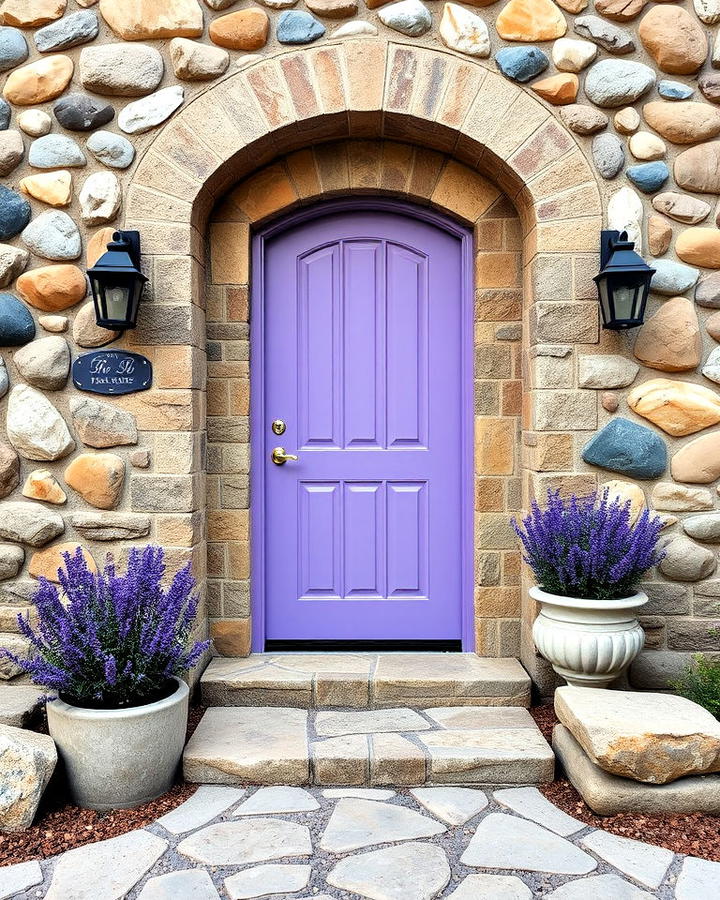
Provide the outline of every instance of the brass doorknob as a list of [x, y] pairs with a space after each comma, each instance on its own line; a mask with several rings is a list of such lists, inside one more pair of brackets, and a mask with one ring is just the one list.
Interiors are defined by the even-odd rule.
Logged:
[[274, 464], [279, 465], [284, 465], [289, 460], [297, 461], [299, 456], [287, 453], [283, 447], [279, 446], [274, 448], [271, 454], [271, 458]]

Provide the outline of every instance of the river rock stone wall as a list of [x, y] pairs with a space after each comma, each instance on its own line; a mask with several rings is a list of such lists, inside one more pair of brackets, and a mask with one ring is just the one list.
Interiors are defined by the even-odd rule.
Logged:
[[[550, 109], [595, 167], [609, 227], [627, 229], [657, 270], [646, 325], [629, 335], [595, 334], [592, 322], [573, 318], [572, 305], [557, 303], [595, 271], [580, 273], [559, 256], [532, 273], [542, 307], [527, 322], [545, 349], [525, 361], [524, 382], [532, 387], [532, 426], [526, 417], [521, 461], [535, 472], [572, 472], [560, 481], [576, 489], [612, 481], [612, 488], [666, 516], [668, 555], [649, 585], [652, 601], [645, 620], [649, 646], [672, 652], [720, 649], [716, 547], [720, 539], [720, 233], [716, 206], [720, 189], [720, 0], [650, 3], [639, 0], [516, 0], [462, 4], [415, 0], [264, 0], [4, 0], [0, 6], [0, 179], [0, 410], [5, 432], [0, 441], [0, 644], [19, 647], [15, 613], [27, 608], [34, 577], [54, 574], [61, 549], [81, 545], [98, 566], [108, 549], [121, 556], [126, 547], [152, 539], [168, 546], [172, 567], [190, 558], [203, 586], [206, 573], [205, 446], [205, 335], [181, 308], [164, 306], [187, 273], [155, 255], [138, 333], [121, 336], [96, 328], [85, 275], [122, 219], [126, 192], [137, 162], [171, 117], [208, 86], [260, 58], [294, 48], [375, 35], [421, 47], [438, 47], [512, 80]], [[96, 346], [128, 347], [152, 358], [156, 378], [152, 391], [111, 400], [80, 393], [68, 381], [71, 359]], [[167, 148], [180, 171], [196, 164], [180, 145]], [[580, 192], [562, 200], [581, 217], [587, 196]], [[512, 106], [503, 127], [513, 130]]]

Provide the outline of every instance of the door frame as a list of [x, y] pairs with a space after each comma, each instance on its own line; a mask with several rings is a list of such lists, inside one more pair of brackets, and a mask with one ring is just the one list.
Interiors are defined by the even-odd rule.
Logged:
[[265, 536], [266, 506], [264, 451], [264, 426], [265, 386], [264, 381], [265, 345], [264, 267], [266, 242], [284, 231], [304, 222], [336, 212], [359, 210], [392, 212], [414, 218], [439, 227], [461, 241], [461, 318], [462, 328], [461, 373], [461, 494], [461, 639], [463, 652], [472, 652], [475, 648], [473, 572], [474, 568], [474, 366], [474, 309], [473, 236], [471, 230], [442, 213], [409, 202], [374, 196], [361, 195], [348, 198], [320, 201], [298, 211], [287, 213], [252, 234], [251, 241], [250, 302], [250, 541], [251, 561], [250, 576], [251, 652], [265, 652]]

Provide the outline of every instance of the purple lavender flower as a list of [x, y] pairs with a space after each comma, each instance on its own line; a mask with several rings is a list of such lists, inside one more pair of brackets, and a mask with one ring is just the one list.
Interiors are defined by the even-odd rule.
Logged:
[[65, 566], [58, 574], [64, 602], [56, 585], [41, 577], [34, 599], [37, 612], [37, 624], [33, 626], [22, 616], [18, 616], [19, 629], [32, 645], [28, 658], [19, 658], [6, 650], [1, 652], [32, 676], [35, 683], [51, 688], [76, 705], [114, 707], [137, 705], [160, 696], [170, 676], [181, 675], [195, 664], [208, 647], [210, 642], [192, 642], [191, 637], [198, 606], [189, 564], [176, 574], [166, 590], [162, 583], [165, 574], [164, 553], [161, 547], [150, 546], [131, 550], [126, 574], [119, 575], [110, 561], [102, 573], [93, 574], [89, 569], [79, 547], [74, 554], [64, 553]]
[[644, 575], [661, 561], [664, 555], [657, 547], [662, 521], [644, 509], [634, 524], [630, 524], [630, 502], [621, 503], [618, 497], [608, 503], [608, 489], [600, 495], [594, 493], [586, 497], [562, 499], [559, 492], [548, 491], [546, 507], [542, 510], [534, 500], [529, 514], [522, 522], [522, 527], [513, 519], [512, 524], [524, 547], [524, 560], [531, 568], [539, 585], [547, 592], [563, 596], [601, 600], [625, 598], [635, 593]]

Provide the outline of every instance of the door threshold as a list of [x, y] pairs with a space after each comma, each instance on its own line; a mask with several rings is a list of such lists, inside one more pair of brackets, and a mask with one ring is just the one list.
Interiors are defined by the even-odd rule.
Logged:
[[435, 641], [407, 640], [381, 640], [377, 641], [367, 640], [318, 640], [314, 641], [302, 640], [266, 640], [264, 652], [302, 652], [306, 653], [317, 652], [377, 652], [462, 652], [462, 644], [460, 640], [439, 640]]

